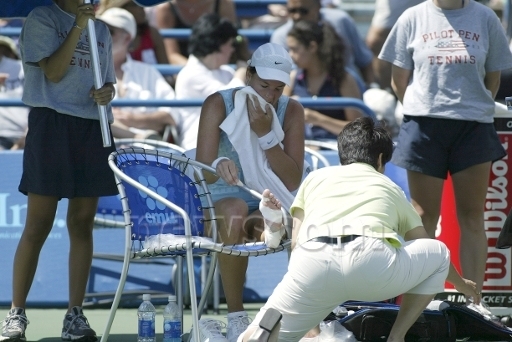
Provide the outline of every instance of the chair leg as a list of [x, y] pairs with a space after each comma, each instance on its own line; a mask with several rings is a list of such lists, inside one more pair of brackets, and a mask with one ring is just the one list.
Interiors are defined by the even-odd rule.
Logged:
[[192, 331], [193, 337], [195, 341], [200, 341], [199, 327], [198, 323], [199, 319], [197, 301], [197, 297], [195, 283], [195, 278], [193, 254], [191, 240], [190, 236], [186, 236], [187, 242], [186, 258], [188, 273], [189, 282], [189, 286], [191, 301], [191, 306], [193, 326], [194, 328]]
[[114, 321], [115, 315], [121, 299], [122, 293], [123, 292], [129, 268], [130, 258], [130, 249], [126, 248], [120, 279], [114, 298], [109, 315], [106, 327], [105, 328], [103, 334], [101, 338], [101, 342], [107, 342], [113, 321]]
[[[177, 298], [177, 303], [178, 307], [182, 308], [182, 315], [181, 320], [183, 323], [183, 310], [184, 306], [183, 299], [183, 259], [182, 257], [178, 257], [176, 258], [177, 270], [175, 274], [176, 278], [175, 285], [175, 290]], [[182, 327], [182, 332], [181, 332], [183, 335], [183, 324]]]
[[201, 273], [201, 300], [199, 304], [199, 318], [201, 317], [203, 313], [206, 314], [208, 310], [208, 290], [206, 287], [207, 275], [208, 269], [207, 256], [203, 255], [199, 258], [201, 258], [201, 269], [200, 267]]
[[217, 265], [213, 265], [216, 267], [215, 269], [213, 289], [213, 308], [215, 313], [218, 314], [220, 313], [220, 308], [219, 310], [220, 304], [220, 276], [219, 272], [217, 268]]
[[[208, 295], [213, 283], [216, 272], [217, 257], [217, 253], [212, 253], [210, 259], [210, 263], [207, 273], [204, 266], [207, 263], [203, 262], [203, 266], [201, 270], [202, 276], [204, 275], [204, 281], [201, 295], [201, 299], [198, 305], [198, 319], [200, 319], [203, 313], [206, 309], [208, 299]], [[201, 259], [205, 259], [204, 255]]]

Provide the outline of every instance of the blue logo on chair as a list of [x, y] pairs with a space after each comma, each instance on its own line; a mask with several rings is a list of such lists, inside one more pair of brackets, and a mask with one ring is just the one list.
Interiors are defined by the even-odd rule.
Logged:
[[[157, 201], [150, 197], [143, 191], [139, 190], [139, 194], [145, 201], [147, 208], [152, 212], [146, 212], [144, 216], [147, 222], [151, 224], [158, 224], [162, 223], [167, 224], [177, 224], [178, 222], [172, 213], [166, 212], [155, 212], [155, 208], [156, 209], [163, 211], [167, 208], [163, 203]], [[138, 181], [143, 185], [147, 187], [161, 196], [168, 199], [169, 192], [164, 186], [159, 186], [158, 181], [155, 176], [139, 176]]]
[[[169, 161], [165, 161], [163, 157], [159, 157], [159, 161], [154, 161], [143, 155], [129, 155], [138, 159], [136, 162], [122, 163], [123, 172], [141, 185], [164, 198], [175, 206], [179, 207], [185, 211], [190, 218], [191, 230], [193, 235], [202, 235], [203, 231], [201, 202], [194, 184], [185, 174], [175, 167], [169, 167]], [[124, 184], [126, 194], [132, 222], [132, 239], [143, 240], [148, 235], [166, 234], [185, 235], [185, 223], [183, 217], [165, 204], [149, 195], [140, 188]]]
[[[143, 185], [147, 187], [151, 190], [157, 193], [161, 196], [165, 198], [167, 197], [168, 193], [167, 189], [163, 187], [158, 185], [158, 181], [156, 177], [150, 176], [147, 177], [143, 176], [139, 176], [138, 181]], [[150, 197], [143, 191], [139, 190], [139, 193], [142, 198], [146, 199], [146, 203], [147, 207], [151, 210], [155, 210], [155, 208], [162, 210], [164, 210], [166, 206], [162, 203], [156, 201]]]

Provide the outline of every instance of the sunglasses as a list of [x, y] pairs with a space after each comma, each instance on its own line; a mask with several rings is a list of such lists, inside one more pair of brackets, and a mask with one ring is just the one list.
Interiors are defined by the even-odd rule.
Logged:
[[301, 15], [307, 15], [309, 13], [309, 9], [308, 8], [300, 7], [296, 7], [292, 8], [287, 8], [287, 10], [289, 14], [293, 14], [297, 13]]

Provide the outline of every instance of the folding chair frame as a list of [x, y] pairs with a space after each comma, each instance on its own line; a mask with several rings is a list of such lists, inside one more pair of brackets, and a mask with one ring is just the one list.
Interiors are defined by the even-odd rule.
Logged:
[[[107, 341], [117, 308], [119, 304], [126, 280], [131, 259], [161, 256], [182, 256], [184, 251], [187, 264], [193, 326], [197, 327], [201, 312], [207, 299], [207, 295], [202, 295], [198, 306], [195, 282], [193, 257], [195, 249], [211, 253], [211, 260], [203, 294], [207, 293], [212, 283], [217, 260], [217, 253], [223, 253], [235, 256], [259, 256], [289, 250], [291, 243], [290, 238], [276, 248], [270, 248], [261, 242], [257, 242], [234, 245], [225, 245], [217, 242], [217, 230], [214, 207], [206, 181], [203, 175], [204, 170], [215, 174], [215, 170], [208, 166], [182, 155], [153, 150], [132, 147], [127, 149], [120, 149], [109, 156], [108, 163], [114, 173], [120, 194], [122, 204], [125, 230], [125, 247], [124, 258], [120, 280], [112, 305], [108, 321], [101, 339], [102, 342]], [[208, 211], [211, 218], [211, 239], [193, 240], [189, 215], [184, 209], [125, 174], [118, 166], [118, 158], [125, 157], [135, 162], [140, 157], [141, 162], [147, 157], [163, 161], [169, 161], [169, 168], [178, 168], [182, 172], [196, 178], [195, 182], [202, 190], [206, 198]], [[183, 219], [185, 234], [185, 243], [169, 245], [158, 248], [142, 249], [138, 251], [133, 250], [132, 229], [132, 217], [125, 188], [125, 184], [136, 189], [169, 208]], [[177, 274], [177, 285], [178, 305], [183, 306], [181, 269]], [[291, 222], [288, 212], [283, 207], [284, 223], [289, 237], [291, 237]], [[260, 194], [240, 183], [240, 187], [261, 199]], [[199, 329], [193, 329], [194, 341], [200, 341], [199, 334]], [[181, 257], [177, 261], [179, 268], [181, 263]]]

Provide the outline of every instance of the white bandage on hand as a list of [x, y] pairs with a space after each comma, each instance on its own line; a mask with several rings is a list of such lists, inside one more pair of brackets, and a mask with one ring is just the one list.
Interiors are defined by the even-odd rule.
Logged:
[[[266, 245], [271, 248], [275, 248], [279, 246], [281, 239], [284, 234], [285, 230], [282, 226], [282, 213], [280, 209], [272, 209], [263, 204], [271, 200], [268, 198], [263, 198], [260, 202], [259, 207], [264, 219], [264, 237]], [[271, 227], [274, 225], [279, 225], [280, 228], [276, 231], [273, 231]]]

